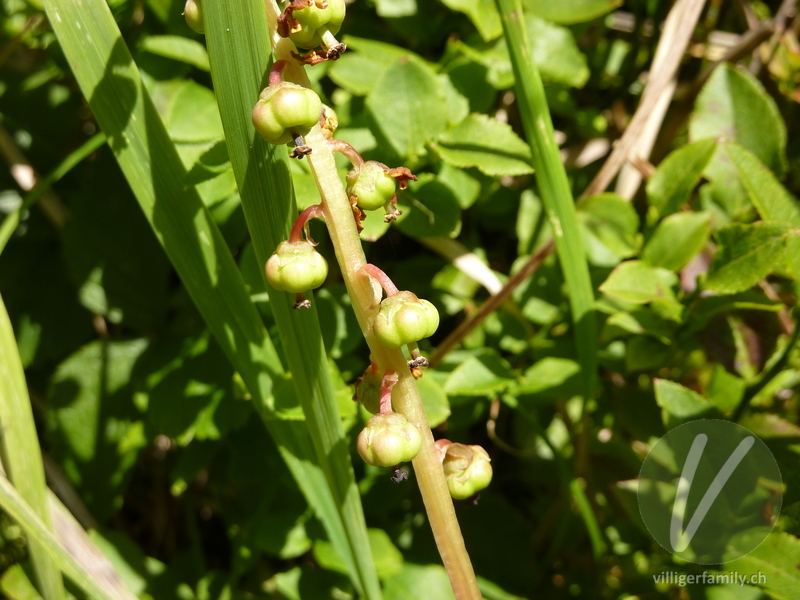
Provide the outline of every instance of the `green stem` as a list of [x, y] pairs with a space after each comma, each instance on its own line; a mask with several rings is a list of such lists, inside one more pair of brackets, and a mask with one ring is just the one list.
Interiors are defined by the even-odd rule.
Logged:
[[367, 264], [349, 201], [335, 164], [333, 153], [319, 126], [315, 126], [304, 140], [314, 150], [307, 158], [319, 189], [330, 235], [355, 314], [375, 361], [383, 372], [395, 371], [400, 377], [392, 392], [392, 406], [419, 429], [423, 439], [422, 449], [413, 462], [414, 469], [433, 533], [457, 600], [480, 600], [481, 596], [455, 513], [438, 454], [414, 379], [411, 375], [405, 358], [399, 349], [389, 349], [379, 342], [373, 334], [372, 325], [378, 310], [379, 291], [373, 288], [372, 279], [362, 269]]

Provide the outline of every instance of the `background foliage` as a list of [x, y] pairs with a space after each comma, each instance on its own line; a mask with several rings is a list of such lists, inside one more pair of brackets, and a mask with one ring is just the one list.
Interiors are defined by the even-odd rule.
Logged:
[[[597, 382], [587, 427], [580, 427], [582, 383], [563, 277], [554, 254], [450, 353], [435, 355], [436, 346], [472, 311], [506, 280], [553, 234], [540, 199], [513, 91], [513, 73], [495, 4], [478, 0], [358, 0], [350, 5], [342, 33], [350, 50], [338, 61], [310, 69], [314, 87], [337, 112], [342, 137], [369, 159], [411, 168], [420, 178], [399, 200], [404, 216], [391, 228], [372, 214], [362, 235], [368, 259], [388, 272], [397, 284], [435, 302], [443, 318], [439, 331], [422, 349], [440, 361], [419, 383], [436, 435], [489, 449], [496, 477], [477, 505], [458, 503], [459, 517], [485, 598], [703, 598], [714, 599], [797, 598], [800, 542], [798, 363], [791, 312], [797, 297], [800, 170], [798, 20], [736, 64], [721, 64], [703, 84], [702, 70], [778, 9], [778, 2], [708, 3], [680, 69], [677, 93], [650, 160], [656, 168], [631, 202], [610, 191], [576, 202], [600, 320]], [[237, 373], [211, 333], [139, 207], [79, 90], [51, 28], [36, 3], [4, 0], [0, 52], [0, 145], [9, 167], [20, 152], [40, 174], [56, 173], [54, 187], [31, 206], [13, 168], [0, 169], [0, 212], [20, 222], [0, 254], [0, 292], [10, 316], [31, 395], [49, 484], [85, 526], [135, 593], [160, 598], [345, 598], [354, 595], [345, 565], [299, 490]], [[698, 566], [674, 563], [643, 528], [630, 486], [649, 448], [669, 427], [700, 416], [737, 419], [767, 441], [783, 472], [786, 489], [781, 517], [769, 542], [735, 565], [742, 573], [774, 564], [765, 588], [713, 585], [680, 589], [652, 579], [665, 569], [694, 574]], [[670, 3], [661, 1], [525, 0], [526, 20], [576, 198], [586, 188], [636, 108]], [[248, 292], [286, 365], [226, 150], [202, 38], [186, 27], [178, 0], [115, 0], [109, 4], [187, 174], [183, 186], [194, 186], [241, 270]], [[386, 598], [451, 598], [414, 484], [392, 485], [386, 472], [354, 461], [372, 548]], [[351, 441], [365, 418], [351, 399], [353, 382], [369, 361], [338, 272], [334, 269], [315, 299], [340, 410]], [[0, 591], [12, 599], [30, 598], [28, 550], [15, 523], [0, 514]], [[290, 384], [280, 380], [270, 400], [275, 420], [304, 420]], [[317, 191], [303, 161], [291, 161], [299, 208], [318, 202]], [[452, 260], [447, 240], [456, 240], [490, 266], [493, 276]], [[324, 231], [318, 230], [319, 249], [335, 265]]]

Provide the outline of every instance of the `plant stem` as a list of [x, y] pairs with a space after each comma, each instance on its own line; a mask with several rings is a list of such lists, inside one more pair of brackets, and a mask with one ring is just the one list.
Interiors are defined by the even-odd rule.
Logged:
[[307, 158], [320, 193], [330, 235], [355, 314], [375, 361], [383, 372], [395, 371], [400, 378], [392, 391], [392, 402], [394, 410], [402, 414], [419, 429], [423, 439], [422, 450], [412, 462], [433, 533], [457, 600], [480, 600], [481, 596], [458, 523], [441, 464], [415, 382], [409, 371], [405, 358], [399, 349], [389, 349], [375, 338], [372, 327], [377, 311], [377, 304], [370, 277], [365, 277], [362, 271], [366, 262], [350, 203], [336, 169], [333, 154], [318, 125], [306, 137], [306, 143], [314, 150]]

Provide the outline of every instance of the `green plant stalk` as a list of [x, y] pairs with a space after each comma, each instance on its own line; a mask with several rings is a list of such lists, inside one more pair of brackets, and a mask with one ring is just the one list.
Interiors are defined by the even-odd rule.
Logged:
[[[520, 0], [495, 0], [501, 15], [504, 32], [515, 76], [515, 86], [523, 124], [533, 156], [533, 164], [540, 193], [553, 229], [557, 253], [569, 290], [578, 357], [581, 366], [584, 395], [584, 408], [594, 392], [597, 364], [597, 329], [594, 308], [594, 295], [570, 186], [554, 135], [553, 127], [541, 77], [533, 57], [533, 51], [528, 37]], [[582, 461], [584, 443], [578, 440], [578, 462]], [[583, 427], [585, 437], [587, 424], [584, 418]]]
[[[143, 84], [137, 68], [106, 3], [101, 0], [44, 0], [48, 17], [79, 84], [143, 212], [207, 324], [231, 362], [242, 377], [264, 422], [303, 493], [319, 517], [331, 540], [354, 573], [354, 552], [362, 563], [373, 564], [364, 528], [362, 545], [354, 544], [348, 539], [342, 517], [342, 495], [335, 495], [323, 470], [305, 422], [282, 420], [276, 416], [272, 400], [273, 380], [285, 378], [286, 374], [224, 239], [194, 187], [185, 185], [186, 171]], [[350, 487], [345, 499], [350, 507], [360, 501], [356, 487]], [[232, 3], [231, 12], [236, 12], [239, 6], [253, 3]], [[255, 27], [252, 17], [248, 26]]]
[[[204, 18], [212, 75], [229, 152], [257, 260], [263, 266], [279, 243], [287, 239], [297, 213], [289, 170], [287, 148], [269, 145], [257, 134], [251, 122], [251, 113], [259, 94], [264, 87], [270, 59], [270, 41], [267, 15], [263, 0], [240, 1], [223, 0], [204, 5]], [[277, 291], [267, 285], [263, 268], [262, 273], [297, 396], [301, 403], [318, 461], [323, 471], [340, 519], [340, 536], [330, 536], [348, 566], [355, 587], [365, 598], [381, 598], [381, 591], [374, 560], [370, 552], [366, 524], [347, 443], [334, 393], [316, 309], [293, 309], [294, 295]], [[266, 5], [275, 10], [271, 2]]]
[[[355, 314], [371, 351], [372, 358], [384, 372], [395, 371], [400, 377], [392, 392], [392, 406], [419, 429], [423, 437], [422, 449], [413, 461], [414, 470], [437, 545], [457, 600], [479, 600], [481, 596], [456, 516], [439, 457], [414, 379], [410, 372], [405, 358], [399, 349], [389, 349], [375, 338], [372, 326], [378, 311], [379, 300], [370, 278], [360, 271], [366, 261], [349, 200], [337, 171], [333, 154], [319, 126], [315, 126], [304, 140], [314, 150], [307, 158], [319, 189], [330, 235]], [[380, 218], [376, 212], [370, 218]]]
[[14, 488], [5, 476], [0, 475], [0, 507], [23, 528], [29, 540], [30, 545], [40, 548], [52, 564], [57, 567], [91, 598], [98, 600], [116, 600], [115, 595], [107, 590], [88, 574], [77, 561], [58, 541], [35, 509], [27, 503], [18, 490]]
[[[0, 437], [3, 462], [10, 477], [19, 490], [19, 494], [28, 504], [42, 522], [44, 528], [53, 529], [47, 502], [47, 490], [43, 464], [23, 367], [19, 354], [11, 322], [3, 301], [0, 296]], [[47, 600], [64, 598], [63, 583], [58, 569], [39, 540], [29, 539], [30, 553], [40, 592]]]

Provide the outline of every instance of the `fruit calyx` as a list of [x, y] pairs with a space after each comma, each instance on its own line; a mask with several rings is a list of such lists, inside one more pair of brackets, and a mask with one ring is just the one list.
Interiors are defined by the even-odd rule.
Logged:
[[470, 498], [488, 486], [492, 478], [491, 460], [487, 452], [479, 445], [468, 445], [457, 443], [453, 443], [445, 439], [439, 439], [435, 443], [439, 452], [449, 491], [453, 498], [461, 500]]

